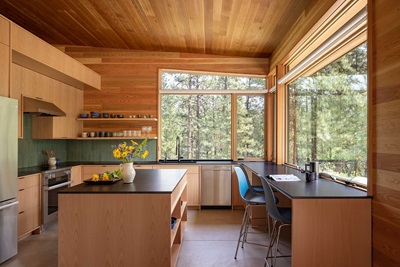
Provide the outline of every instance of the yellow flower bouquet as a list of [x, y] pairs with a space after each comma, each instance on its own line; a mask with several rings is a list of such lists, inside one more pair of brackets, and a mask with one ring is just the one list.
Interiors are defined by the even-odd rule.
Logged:
[[121, 143], [117, 146], [116, 145], [112, 146], [113, 150], [113, 154], [114, 158], [121, 160], [124, 164], [125, 163], [133, 162], [135, 158], [142, 158], [142, 159], [146, 158], [149, 153], [147, 149], [145, 149], [147, 144], [147, 138], [144, 140], [139, 144], [131, 139], [131, 145], [129, 145], [125, 142]]

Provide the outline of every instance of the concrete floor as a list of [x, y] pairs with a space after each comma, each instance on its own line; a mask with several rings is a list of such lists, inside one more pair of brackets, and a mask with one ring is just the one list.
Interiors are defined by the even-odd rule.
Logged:
[[[244, 248], [239, 247], [238, 255], [236, 261], [234, 258], [235, 251], [242, 218], [243, 214], [243, 210], [200, 210], [202, 211], [188, 210], [188, 221], [181, 250], [178, 260], [177, 267], [196, 267], [229, 266], [263, 266], [267, 248], [261, 246], [246, 244]], [[18, 255], [0, 265], [2, 267], [57, 267], [57, 224], [52, 224], [46, 231], [39, 235], [33, 235], [19, 242], [19, 250]], [[267, 244], [268, 240], [268, 236], [264, 231], [250, 230], [256, 234], [249, 234], [248, 240], [255, 241], [259, 243]], [[279, 248], [282, 253], [290, 253], [290, 232], [284, 232], [284, 239]], [[282, 258], [277, 260], [277, 266], [282, 267], [291, 267], [291, 258]]]

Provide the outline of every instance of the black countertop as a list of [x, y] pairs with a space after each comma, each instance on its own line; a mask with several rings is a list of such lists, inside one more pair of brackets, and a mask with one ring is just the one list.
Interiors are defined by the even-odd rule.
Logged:
[[[279, 191], [290, 198], [357, 198], [368, 197], [367, 192], [329, 180], [321, 178], [313, 182], [306, 182], [305, 178], [305, 174], [296, 169], [283, 165], [277, 165], [271, 162], [257, 161], [252, 162], [248, 161], [204, 161], [188, 162], [190, 161], [172, 162], [147, 161], [145, 162], [136, 162], [137, 165], [191, 165], [195, 164], [199, 165], [212, 164], [234, 164], [243, 163], [257, 174], [260, 178], [264, 178]], [[67, 168], [80, 165], [117, 165], [121, 162], [117, 161], [103, 162], [92, 161], [90, 162], [69, 162], [63, 163], [55, 168], [58, 169]], [[45, 172], [53, 169], [46, 165], [42, 166], [38, 166], [18, 169], [18, 177], [32, 174]], [[271, 174], [293, 174], [300, 178], [301, 182], [277, 182], [266, 177]], [[151, 188], [151, 178], [147, 181], [150, 182], [147, 188]], [[137, 190], [146, 190], [143, 186]], [[124, 184], [121, 182], [117, 182], [115, 186], [119, 184]], [[138, 168], [137, 172], [143, 171]]]
[[[320, 178], [312, 182], [306, 182], [305, 174], [298, 170], [284, 165], [279, 165], [269, 162], [244, 162], [245, 165], [257, 174], [260, 178], [265, 179], [275, 188], [283, 194], [292, 199], [299, 198], [360, 198], [369, 197], [365, 191], [341, 184], [331, 180]], [[266, 177], [273, 174], [291, 174], [295, 175], [301, 179], [301, 181], [278, 182]]]
[[[118, 161], [90, 161], [88, 162], [64, 162], [57, 166], [51, 167], [47, 165], [35, 166], [31, 167], [19, 168], [18, 171], [18, 177], [39, 173], [41, 173], [53, 170], [68, 168], [75, 166], [84, 165], [118, 165], [122, 162]], [[199, 161], [193, 160], [185, 160], [179, 161], [169, 160], [165, 162], [163, 161], [152, 161], [134, 162], [135, 165], [177, 165], [175, 164], [184, 165], [191, 165], [195, 164], [199, 165], [222, 164], [236, 164], [236, 162], [228, 160], [203, 160]]]
[[187, 171], [186, 169], [155, 169], [151, 170], [143, 169], [138, 169], [133, 183], [125, 184], [121, 181], [111, 184], [91, 184], [83, 183], [58, 192], [61, 194], [117, 194], [131, 193], [140, 194], [149, 194], [172, 193]]

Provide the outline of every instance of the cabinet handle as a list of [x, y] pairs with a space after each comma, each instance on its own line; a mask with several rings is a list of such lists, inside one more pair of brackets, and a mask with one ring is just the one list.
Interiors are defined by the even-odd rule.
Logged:
[[20, 189], [17, 191], [24, 191], [26, 189]]
[[20, 213], [19, 211], [19, 214], [23, 214], [24, 212], [25, 211], [21, 211]]
[[36, 99], [43, 100], [43, 98], [39, 97], [35, 97]]

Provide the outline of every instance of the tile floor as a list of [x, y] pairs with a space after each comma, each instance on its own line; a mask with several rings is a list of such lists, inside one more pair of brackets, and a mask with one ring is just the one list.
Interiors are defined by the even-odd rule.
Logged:
[[[184, 235], [184, 239], [178, 260], [177, 267], [196, 267], [229, 266], [263, 266], [267, 248], [261, 246], [246, 244], [243, 250], [240, 246], [236, 261], [234, 257], [241, 221], [243, 214], [243, 210], [200, 210], [202, 211], [189, 210], [187, 227]], [[18, 255], [0, 265], [2, 267], [57, 267], [57, 224], [53, 224], [43, 234], [31, 236], [19, 243], [19, 251]], [[266, 244], [267, 242], [267, 234], [263, 231], [251, 229], [255, 234], [248, 235], [248, 240], [255, 241]], [[283, 253], [288, 253], [290, 244], [289, 232], [284, 232], [284, 239], [280, 249]], [[287, 267], [291, 266], [291, 258], [282, 258], [277, 261], [278, 267]]]

